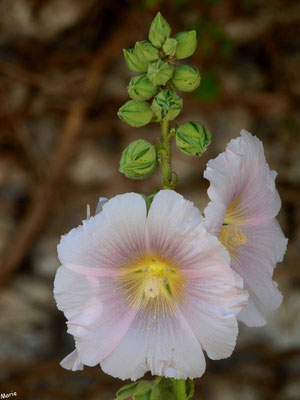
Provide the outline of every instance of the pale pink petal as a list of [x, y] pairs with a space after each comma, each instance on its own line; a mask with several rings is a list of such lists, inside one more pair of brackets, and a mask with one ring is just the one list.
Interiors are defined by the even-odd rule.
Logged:
[[178, 379], [182, 379], [199, 377], [204, 373], [205, 367], [205, 361], [201, 347], [190, 328], [186, 322], [184, 317], [179, 321], [173, 314], [160, 312], [154, 316], [141, 311], [136, 317], [126, 335], [118, 346], [101, 364], [103, 371], [115, 377], [134, 380], [138, 379], [150, 370], [153, 375], [172, 377]]
[[176, 251], [177, 254], [178, 247], [181, 243], [180, 249], [184, 247], [182, 243], [183, 238], [190, 232], [192, 233], [194, 226], [198, 225], [203, 220], [200, 212], [193, 204], [193, 203], [186, 200], [179, 194], [171, 190], [161, 190], [155, 197], [152, 203], [148, 214], [147, 223], [147, 231], [149, 236], [150, 246], [152, 251], [165, 255], [165, 257], [174, 257]]
[[273, 271], [277, 262], [281, 262], [286, 249], [287, 240], [284, 236], [276, 219], [265, 224], [251, 227], [243, 227], [243, 231], [247, 238], [247, 243], [238, 247], [231, 252], [231, 264], [233, 269], [244, 279], [245, 287], [248, 291], [252, 300], [239, 315], [239, 319], [250, 326], [262, 326], [265, 322], [264, 317], [267, 313], [276, 309], [280, 306], [283, 297], [277, 288], [277, 284], [272, 279]]
[[104, 205], [108, 200], [108, 199], [104, 197], [100, 197], [96, 208], [95, 214], [99, 214], [102, 210]]
[[71, 230], [67, 235], [62, 236], [60, 244], [58, 246], [58, 255], [62, 264], [80, 273], [90, 274], [89, 268], [93, 268], [98, 271], [98, 276], [111, 276], [109, 270], [119, 271], [126, 262], [133, 257], [143, 253], [145, 250], [145, 237], [146, 207], [144, 199], [140, 195], [133, 193], [126, 194], [117, 196], [105, 203], [101, 212], [88, 220], [83, 221], [83, 225]]
[[[228, 253], [216, 238], [205, 231], [201, 224], [196, 229], [180, 232], [181, 240], [191, 244], [191, 250], [196, 247], [196, 251], [191, 251], [184, 255], [180, 252], [180, 271], [186, 279], [183, 289], [184, 296], [182, 302], [179, 302], [173, 313], [162, 307], [141, 311], [137, 315], [126, 335], [114, 352], [101, 362], [101, 366], [105, 372], [122, 379], [138, 379], [149, 369], [153, 375], [161, 375], [181, 379], [200, 377], [205, 369], [205, 363], [202, 352], [203, 348], [211, 358], [223, 358], [230, 355], [235, 345], [236, 337], [238, 332], [236, 316], [247, 301], [248, 296], [247, 292], [241, 289], [243, 285], [242, 279], [230, 268]], [[175, 256], [175, 261], [179, 261]], [[130, 363], [125, 362], [130, 359]]]
[[75, 273], [64, 267], [60, 267], [57, 272], [54, 287], [54, 293], [58, 308], [63, 311], [68, 319], [68, 332], [74, 336], [80, 361], [86, 365], [93, 366], [97, 364], [104, 358], [113, 351], [126, 333], [137, 312], [137, 308], [133, 308], [127, 304], [126, 296], [118, 284], [112, 278], [100, 278], [102, 279], [88, 277]]
[[[154, 199], [147, 218], [145, 203], [141, 196], [133, 194], [119, 196], [105, 203], [101, 212], [83, 223], [82, 227], [72, 231], [60, 243], [60, 258], [64, 266], [57, 271], [54, 293], [58, 306], [67, 316], [68, 332], [74, 336], [79, 362], [91, 366], [100, 363], [105, 372], [122, 379], [137, 379], [149, 370], [154, 375], [161, 375], [181, 379], [200, 377], [205, 369], [203, 349], [213, 358], [225, 357], [232, 352], [237, 334], [236, 317], [248, 296], [241, 288], [242, 282], [229, 267], [229, 255], [218, 239], [205, 230], [198, 209], [174, 192], [166, 190], [158, 193]], [[181, 285], [174, 286], [174, 300], [162, 297], [145, 302], [140, 295], [132, 303], [133, 292], [130, 288], [130, 281], [124, 281], [122, 274], [130, 264], [140, 260], [139, 256], [146, 256], [155, 253], [173, 266]], [[65, 364], [70, 366], [72, 362], [67, 360]], [[71, 359], [76, 362], [74, 354]]]
[[87, 206], [87, 210], [86, 214], [87, 214], [86, 218], [87, 220], [90, 219], [91, 214], [90, 210], [90, 206], [88, 204]]
[[278, 193], [275, 187], [275, 179], [276, 175], [273, 170], [271, 172], [265, 159], [262, 143], [258, 138], [243, 130], [240, 137], [230, 141], [226, 149], [225, 153], [221, 153], [216, 159], [209, 161], [204, 175], [210, 182], [210, 187], [207, 193], [214, 204], [209, 204], [205, 212], [205, 217], [206, 225], [212, 234], [217, 234], [221, 227], [228, 207], [235, 202], [230, 214], [228, 217], [235, 223], [241, 225], [256, 225], [267, 222], [275, 217], [280, 209], [281, 203]]
[[84, 364], [82, 364], [79, 358], [77, 350], [76, 349], [72, 352], [61, 361], [60, 364], [62, 367], [68, 370], [76, 371], [83, 370], [84, 368]]
[[238, 327], [236, 318], [242, 308], [247, 304], [248, 294], [245, 290], [241, 290], [243, 283], [240, 277], [235, 275], [229, 266], [222, 261], [220, 257], [218, 261], [215, 257], [215, 265], [211, 268], [207, 268], [204, 263], [199, 264], [198, 270], [190, 271], [186, 275], [191, 277], [188, 283], [186, 289], [187, 294], [186, 299], [182, 307], [182, 311], [201, 345], [211, 359], [219, 359], [229, 357], [234, 349], [238, 332]]

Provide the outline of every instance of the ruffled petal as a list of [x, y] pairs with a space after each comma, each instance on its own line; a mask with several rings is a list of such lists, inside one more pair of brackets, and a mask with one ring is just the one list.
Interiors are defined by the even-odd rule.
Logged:
[[287, 242], [276, 219], [265, 224], [251, 227], [244, 227], [243, 231], [247, 238], [247, 243], [238, 247], [231, 251], [231, 267], [244, 279], [245, 287], [249, 292], [251, 301], [239, 315], [239, 319], [249, 326], [259, 326], [264, 325], [265, 321], [264, 317], [271, 311], [277, 309], [280, 305], [283, 297], [277, 288], [277, 284], [272, 280], [273, 271], [277, 262], [281, 261], [286, 250]]
[[134, 380], [138, 379], [150, 370], [153, 375], [172, 377], [178, 379], [194, 378], [199, 377], [205, 372], [205, 359], [200, 345], [187, 323], [183, 315], [175, 317], [174, 315], [161, 313], [154, 316], [141, 311], [136, 317], [126, 335], [119, 345], [101, 364], [103, 371], [117, 378]]
[[275, 187], [275, 181], [276, 173], [270, 170], [265, 159], [262, 143], [257, 137], [253, 136], [248, 132], [241, 130], [241, 136], [236, 139], [230, 141], [225, 152], [220, 154], [217, 158], [208, 162], [204, 177], [210, 181], [210, 186], [208, 190], [209, 197], [214, 204], [209, 204], [204, 213], [207, 226], [211, 233], [218, 234], [224, 221], [225, 215], [228, 223], [249, 226], [256, 225], [267, 222], [275, 217], [280, 209], [281, 203], [278, 193]]
[[104, 205], [108, 200], [108, 199], [104, 197], [100, 197], [98, 201], [97, 207], [96, 208], [95, 215], [100, 213], [102, 210]]
[[79, 358], [77, 350], [76, 349], [72, 352], [61, 361], [60, 364], [62, 367], [68, 370], [76, 371], [83, 370], [84, 368], [84, 364], [82, 364]]
[[198, 270], [189, 271], [190, 279], [186, 289], [187, 295], [186, 300], [182, 307], [182, 311], [201, 345], [211, 359], [222, 359], [230, 356], [235, 346], [238, 332], [237, 316], [243, 307], [247, 304], [248, 296], [247, 291], [242, 290], [243, 284], [242, 279], [220, 258], [218, 261], [215, 257], [214, 266], [207, 268], [204, 263], [198, 266]]
[[[185, 200], [183, 196], [171, 190], [161, 190], [155, 197], [152, 203], [148, 214], [147, 223], [147, 231], [149, 242], [149, 248], [154, 252], [165, 255], [165, 257], [176, 257], [177, 250], [185, 235], [192, 231], [194, 227], [198, 225], [202, 220], [202, 216], [199, 210], [194, 206], [192, 202]], [[183, 244], [179, 247], [182, 248]]]
[[113, 198], [105, 203], [101, 212], [88, 220], [83, 221], [83, 225], [70, 231], [70, 232], [61, 238], [61, 242], [58, 246], [58, 255], [62, 264], [76, 272], [88, 275], [103, 276], [113, 276], [115, 272], [119, 271], [125, 263], [145, 251], [145, 244], [146, 205], [142, 196], [134, 193], [127, 193], [129, 194], [120, 195]]
[[57, 272], [54, 287], [54, 293], [58, 308], [63, 311], [68, 319], [68, 332], [74, 336], [78, 353], [81, 361], [84, 365], [94, 366], [114, 350], [126, 333], [139, 308], [135, 308], [127, 304], [126, 297], [117, 283], [110, 278], [102, 278], [86, 277], [80, 274], [75, 273], [64, 267], [60, 267]]

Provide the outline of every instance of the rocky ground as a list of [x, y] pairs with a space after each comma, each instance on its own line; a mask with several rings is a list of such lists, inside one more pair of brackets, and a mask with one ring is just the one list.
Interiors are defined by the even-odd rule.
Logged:
[[0, 225], [1, 287], [0, 298], [0, 393], [17, 392], [17, 398], [29, 400], [52, 400], [69, 399], [110, 400], [122, 382], [102, 374], [98, 366], [74, 373], [63, 370], [57, 363], [73, 348], [72, 338], [67, 335], [64, 317], [56, 308], [52, 293], [54, 276], [58, 265], [56, 247], [61, 235], [80, 223], [85, 216], [87, 203], [94, 209], [99, 196], [109, 196], [130, 191], [151, 193], [153, 187], [161, 185], [159, 173], [147, 181], [129, 181], [117, 171], [121, 151], [132, 139], [143, 138], [154, 142], [158, 134], [155, 124], [139, 129], [130, 128], [116, 117], [117, 109], [129, 98], [126, 89], [130, 76], [122, 57], [122, 48], [131, 47], [135, 41], [144, 39], [153, 16], [159, 8], [176, 32], [194, 28], [198, 32], [199, 46], [190, 62], [198, 67], [202, 75], [202, 85], [196, 93], [184, 95], [184, 108], [179, 121], [199, 120], [213, 133], [213, 143], [200, 159], [188, 158], [174, 148], [174, 168], [180, 179], [177, 189], [203, 210], [207, 202], [207, 183], [202, 176], [206, 162], [225, 149], [226, 143], [244, 128], [256, 134], [263, 142], [270, 167], [278, 172], [277, 183], [283, 205], [279, 215], [280, 222], [289, 242], [285, 260], [276, 268], [275, 277], [284, 296], [283, 304], [264, 328], [251, 329], [241, 326], [236, 350], [230, 359], [208, 363], [206, 375], [196, 381], [197, 399], [216, 400], [300, 400], [300, 272], [299, 267], [300, 203], [300, 129], [299, 99], [300, 93], [300, 8], [297, 0], [246, 0], [238, 2], [231, 0], [124, 1], [70, 0], [1, 0], [0, 5]]

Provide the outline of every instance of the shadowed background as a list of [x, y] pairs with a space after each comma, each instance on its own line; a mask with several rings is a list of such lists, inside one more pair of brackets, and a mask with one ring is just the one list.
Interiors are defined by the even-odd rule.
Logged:
[[57, 363], [73, 349], [73, 338], [66, 333], [65, 318], [56, 308], [52, 293], [54, 275], [59, 264], [55, 250], [61, 236], [85, 219], [87, 202], [94, 211], [99, 196], [109, 197], [129, 191], [151, 194], [153, 186], [160, 186], [160, 173], [145, 181], [129, 181], [117, 171], [121, 152], [133, 139], [144, 138], [154, 143], [159, 133], [157, 123], [136, 130], [121, 122], [116, 115], [118, 108], [129, 98], [126, 89], [131, 75], [122, 57], [122, 49], [132, 47], [136, 41], [146, 39], [149, 25], [159, 9], [171, 25], [173, 33], [196, 28], [199, 43], [195, 54], [187, 61], [198, 68], [202, 76], [201, 87], [191, 94], [181, 93], [185, 103], [178, 121], [196, 120], [202, 122], [212, 133], [213, 141], [206, 153], [199, 159], [185, 156], [174, 148], [174, 168], [180, 179], [176, 189], [203, 210], [207, 202], [207, 183], [202, 176], [206, 162], [225, 149], [226, 143], [244, 128], [257, 135], [263, 141], [270, 168], [278, 171], [277, 183], [283, 204], [279, 219], [289, 243], [285, 261], [276, 268], [275, 277], [284, 295], [284, 302], [265, 328], [252, 329], [241, 326], [237, 346], [231, 359], [209, 362], [206, 374], [196, 381], [197, 399], [214, 400], [300, 400], [300, 275], [299, 271], [300, 203], [299, 103], [300, 87], [300, 5], [298, 0], [168, 0], [121, 1], [115, 0], [0, 0], [0, 204], [0, 393], [16, 391], [19, 399], [38, 400], [67, 399], [111, 400], [122, 382], [105, 375], [96, 367], [75, 373], [63, 370]]

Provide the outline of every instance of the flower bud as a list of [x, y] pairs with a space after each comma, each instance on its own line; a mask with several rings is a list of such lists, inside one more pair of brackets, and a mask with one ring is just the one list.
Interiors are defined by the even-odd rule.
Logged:
[[160, 120], [172, 120], [178, 116], [181, 110], [183, 105], [183, 101], [176, 92], [170, 89], [166, 89], [168, 90], [163, 90], [154, 98], [151, 106], [155, 116]]
[[117, 114], [121, 120], [134, 127], [138, 127], [143, 126], [149, 123], [152, 119], [153, 113], [149, 104], [144, 101], [130, 100], [125, 103], [119, 110]]
[[138, 58], [144, 63], [148, 64], [158, 59], [158, 49], [152, 45], [149, 41], [144, 40], [140, 42], [136, 42], [134, 50]]
[[167, 38], [164, 44], [163, 45], [163, 50], [166, 55], [173, 56], [175, 55], [177, 45], [177, 41], [173, 38]]
[[152, 98], [157, 92], [158, 88], [155, 86], [153, 84], [146, 75], [139, 75], [141, 76], [136, 76], [131, 79], [128, 87], [128, 91], [129, 95], [132, 99], [139, 100], [148, 100]]
[[175, 69], [172, 79], [172, 82], [175, 87], [179, 90], [187, 92], [190, 92], [196, 89], [200, 84], [200, 80], [201, 80], [199, 72], [197, 68], [185, 65], [183, 65]]
[[176, 134], [176, 144], [179, 149], [183, 152], [188, 155], [192, 155], [201, 156], [203, 152], [205, 152], [211, 141], [211, 134], [201, 123], [197, 122], [186, 122], [178, 127]]
[[162, 16], [160, 12], [159, 12], [153, 20], [151, 24], [149, 32], [149, 36], [148, 36], [150, 41], [155, 47], [160, 48], [163, 44], [165, 41], [165, 39], [169, 37], [171, 32], [171, 28], [167, 22]]
[[145, 63], [140, 60], [135, 53], [134, 49], [124, 49], [123, 52], [126, 63], [129, 69], [134, 72], [138, 73], [142, 73], [147, 72], [148, 67], [148, 63]]
[[172, 64], [168, 64], [168, 63], [161, 60], [156, 61], [156, 62], [149, 64], [148, 71], [147, 75], [150, 80], [155, 86], [164, 85], [166, 84], [169, 79], [171, 79], [172, 76], [175, 68]]
[[196, 30], [190, 31], [177, 33], [174, 37], [177, 41], [177, 46], [175, 55], [177, 59], [181, 59], [189, 57], [194, 53], [197, 45]]
[[147, 141], [139, 139], [129, 144], [122, 154], [120, 162], [120, 166], [119, 171], [123, 174], [128, 178], [135, 179], [142, 179], [147, 178], [154, 174], [157, 168], [156, 153], [155, 147]]

